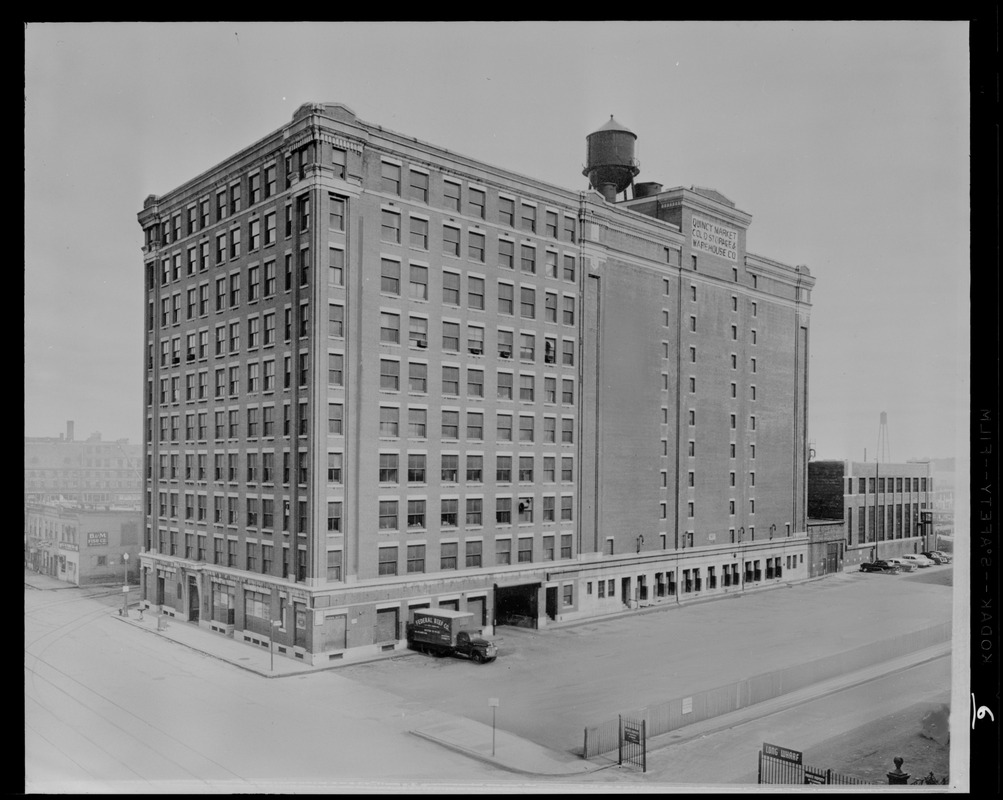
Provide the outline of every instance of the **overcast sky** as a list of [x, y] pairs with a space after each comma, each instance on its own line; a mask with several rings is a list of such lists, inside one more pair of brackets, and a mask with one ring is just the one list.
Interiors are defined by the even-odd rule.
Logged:
[[751, 215], [748, 250], [791, 265], [806, 264], [816, 279], [810, 329], [809, 432], [819, 459], [876, 457], [880, 412], [887, 411], [891, 459], [954, 456], [968, 397], [969, 165], [968, 27], [964, 22], [814, 23], [533, 23], [31, 24], [26, 27], [25, 208], [25, 434], [58, 435], [74, 419], [78, 439], [92, 433], [141, 442], [143, 342], [142, 236], [136, 218], [146, 195], [165, 193], [283, 125], [303, 102], [343, 101], [362, 119], [564, 188], [584, 189], [585, 136], [613, 116], [638, 135], [639, 181], [715, 188]]

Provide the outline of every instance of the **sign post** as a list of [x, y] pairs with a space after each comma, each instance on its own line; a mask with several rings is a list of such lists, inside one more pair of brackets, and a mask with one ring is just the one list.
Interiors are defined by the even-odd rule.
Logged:
[[499, 705], [499, 698], [488, 698], [488, 705], [492, 710], [492, 757], [495, 757], [495, 724], [496, 710]]

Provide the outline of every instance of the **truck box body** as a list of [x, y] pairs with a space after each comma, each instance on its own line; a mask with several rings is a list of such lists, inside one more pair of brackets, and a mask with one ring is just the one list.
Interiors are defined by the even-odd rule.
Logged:
[[429, 652], [438, 655], [456, 655], [469, 658], [479, 662], [492, 661], [496, 656], [496, 649], [494, 644], [480, 637], [480, 628], [475, 625], [473, 613], [446, 609], [419, 609], [411, 611], [411, 618], [406, 628], [409, 647], [424, 652]]

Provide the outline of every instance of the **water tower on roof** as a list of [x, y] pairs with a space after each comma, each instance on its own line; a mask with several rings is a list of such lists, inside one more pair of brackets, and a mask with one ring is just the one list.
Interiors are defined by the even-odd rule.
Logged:
[[583, 173], [589, 180], [591, 187], [602, 194], [608, 202], [615, 202], [616, 196], [633, 183], [633, 179], [639, 172], [639, 163], [634, 154], [635, 150], [636, 135], [616, 121], [611, 114], [609, 121], [596, 131], [587, 136], [587, 158]]

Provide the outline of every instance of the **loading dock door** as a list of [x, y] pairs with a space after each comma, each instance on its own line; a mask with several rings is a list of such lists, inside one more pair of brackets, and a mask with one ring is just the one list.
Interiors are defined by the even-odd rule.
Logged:
[[377, 610], [376, 636], [375, 643], [390, 642], [398, 640], [398, 628], [399, 608]]
[[475, 622], [483, 626], [487, 626], [486, 607], [486, 597], [468, 598], [466, 611], [473, 613]]
[[538, 627], [538, 601], [537, 594], [540, 587], [539, 583], [511, 586], [501, 586], [495, 585], [495, 624], [534, 628]]

